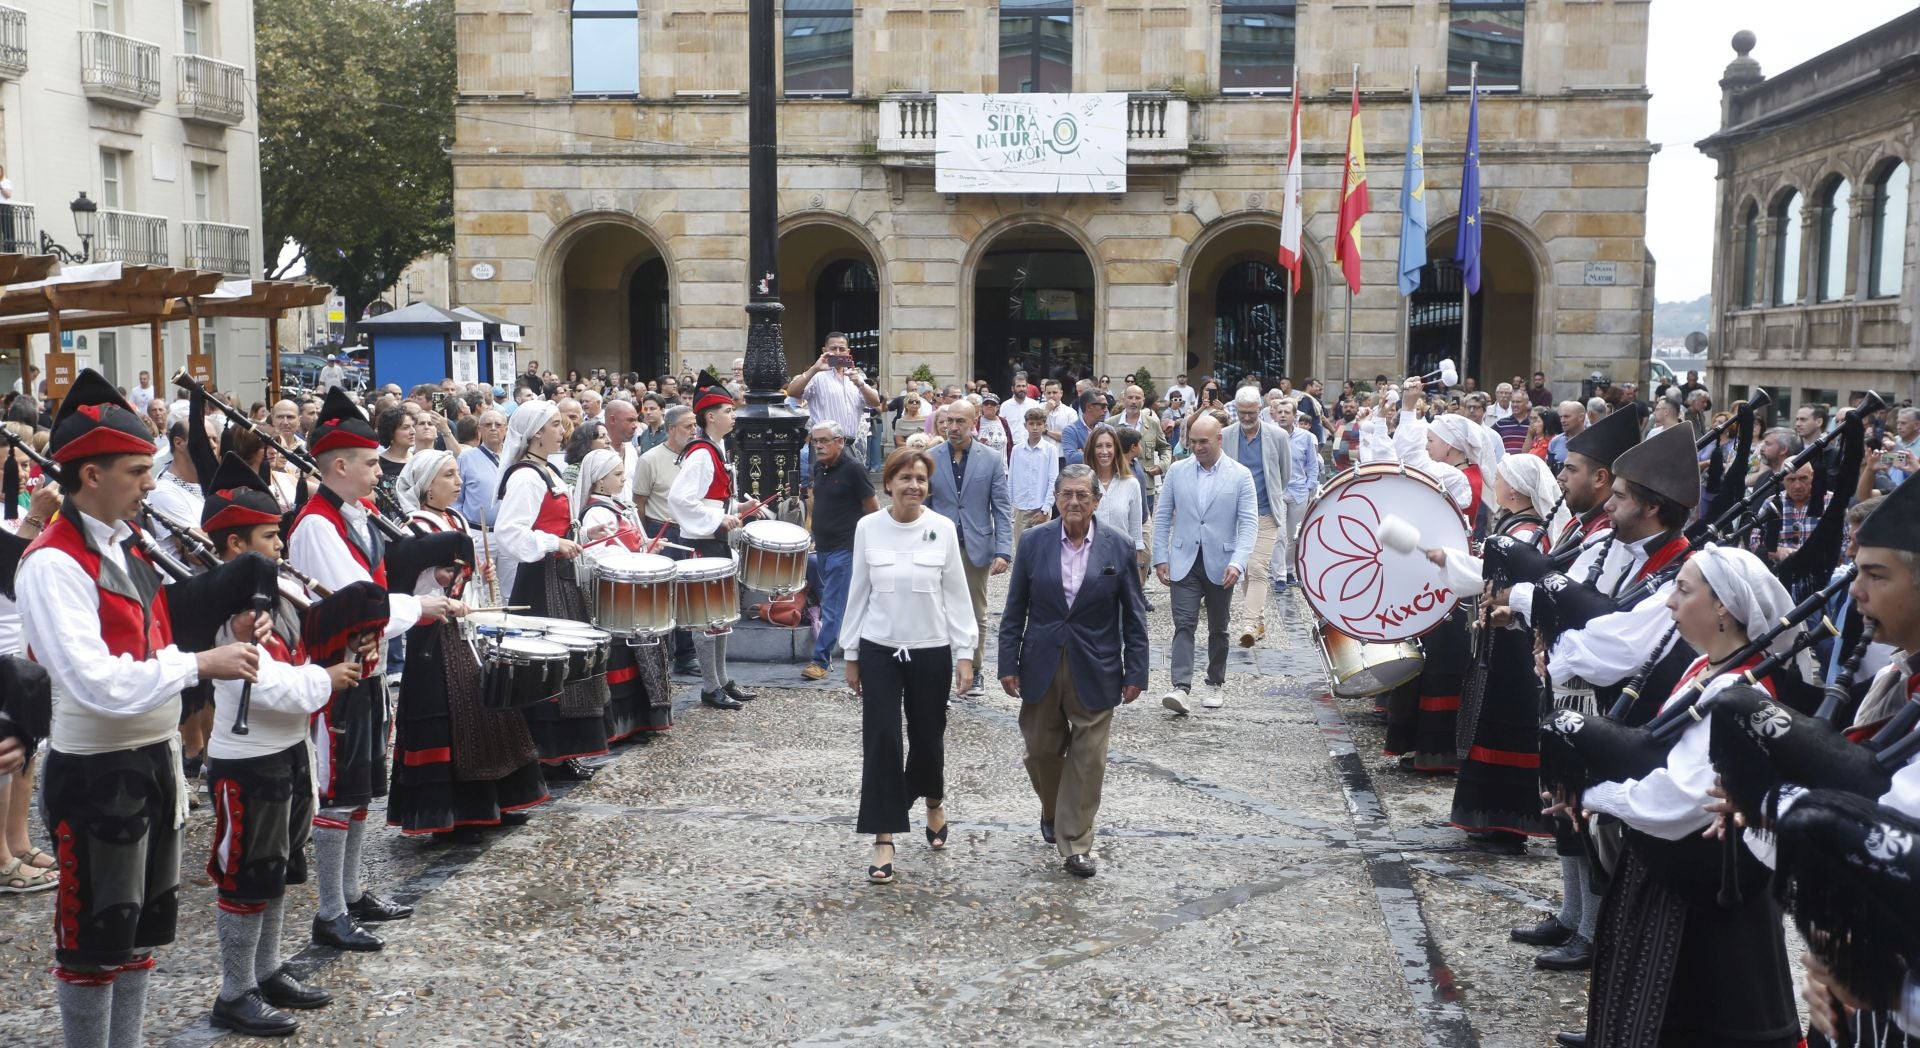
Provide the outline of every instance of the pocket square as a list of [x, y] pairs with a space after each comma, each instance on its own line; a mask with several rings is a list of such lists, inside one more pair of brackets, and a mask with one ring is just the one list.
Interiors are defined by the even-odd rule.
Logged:
[[1103, 576], [1112, 576], [1117, 574], [1117, 569], [1110, 565], [1103, 568], [1100, 573]]

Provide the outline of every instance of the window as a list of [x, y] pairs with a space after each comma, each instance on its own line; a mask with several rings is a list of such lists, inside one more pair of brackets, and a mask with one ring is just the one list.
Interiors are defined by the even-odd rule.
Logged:
[[1749, 204], [1741, 229], [1741, 279], [1738, 302], [1741, 307], [1750, 308], [1757, 304], [1757, 290], [1759, 243], [1759, 210], [1757, 204]]
[[1836, 179], [1821, 201], [1820, 262], [1816, 300], [1823, 302], [1837, 301], [1845, 297], [1849, 250], [1850, 186], [1846, 179]]
[[111, 0], [91, 0], [90, 9], [90, 28], [96, 30], [117, 31], [118, 25], [116, 4]]
[[1781, 306], [1797, 304], [1801, 294], [1802, 198], [1797, 191], [1789, 190], [1775, 207], [1774, 216], [1776, 226], [1772, 305]]
[[101, 373], [112, 382], [118, 382], [119, 366], [117, 340], [117, 332], [110, 330], [97, 331], [97, 363]]
[[1873, 185], [1873, 200], [1869, 297], [1891, 297], [1900, 294], [1903, 275], [1910, 175], [1907, 163], [1898, 162], [1885, 170]]
[[206, 10], [202, 4], [193, 0], [185, 0], [182, 4], [182, 53], [189, 55], [205, 54], [202, 47], [202, 31], [206, 21]]
[[1062, 93], [1071, 91], [1073, 69], [1072, 6], [1060, 0], [1001, 0], [999, 55], [999, 91], [1005, 93], [1051, 92]]
[[105, 149], [100, 151], [101, 173], [101, 185], [100, 204], [104, 207], [123, 210], [127, 205], [123, 192], [124, 188], [123, 175], [123, 154], [117, 150]]
[[853, 87], [853, 0], [784, 0], [782, 59], [784, 93], [789, 96], [851, 96]]
[[636, 0], [574, 0], [571, 12], [573, 95], [637, 95], [639, 91], [639, 18]]
[[214, 198], [215, 169], [210, 165], [195, 162], [190, 165], [191, 214], [194, 220], [203, 222], [216, 220]]
[[839, 331], [847, 336], [850, 353], [869, 376], [878, 376], [880, 335], [877, 272], [863, 259], [847, 259], [830, 264], [822, 273], [815, 288], [815, 344], [823, 344], [828, 332]]
[[1224, 94], [1256, 94], [1291, 91], [1294, 68], [1296, 16], [1294, 3], [1277, 0], [1221, 0], [1220, 88]]
[[212, 359], [217, 353], [217, 334], [212, 328], [212, 324], [210, 320], [203, 328], [201, 336], [201, 355]]
[[1236, 385], [1249, 373], [1273, 379], [1288, 374], [1286, 319], [1287, 297], [1285, 272], [1264, 261], [1244, 261], [1227, 268], [1215, 289], [1214, 373], [1224, 385]]
[[1448, 49], [1448, 89], [1466, 90], [1470, 84], [1473, 64], [1478, 62], [1478, 84], [1482, 90], [1515, 91], [1520, 89], [1524, 46], [1525, 0], [1454, 0], [1450, 3]]

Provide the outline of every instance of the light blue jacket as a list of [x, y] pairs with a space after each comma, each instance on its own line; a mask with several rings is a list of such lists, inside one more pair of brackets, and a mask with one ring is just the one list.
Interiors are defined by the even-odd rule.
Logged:
[[1013, 555], [1011, 506], [1005, 462], [1001, 454], [977, 440], [970, 442], [966, 455], [961, 497], [957, 497], [951, 447], [946, 441], [927, 448], [935, 463], [926, 507], [956, 523], [966, 559], [976, 567], [987, 567], [995, 557], [1011, 560]]
[[1245, 573], [1258, 533], [1257, 497], [1250, 471], [1223, 453], [1216, 463], [1217, 476], [1211, 481], [1211, 497], [1204, 509], [1200, 504], [1199, 460], [1190, 457], [1175, 463], [1168, 471], [1156, 504], [1154, 518], [1154, 564], [1167, 564], [1172, 580], [1184, 578], [1203, 549], [1208, 579], [1217, 585], [1224, 584], [1224, 569], [1230, 564]]

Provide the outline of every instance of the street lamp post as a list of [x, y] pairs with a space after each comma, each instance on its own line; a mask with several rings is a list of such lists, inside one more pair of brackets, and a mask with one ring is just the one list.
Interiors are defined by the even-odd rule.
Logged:
[[805, 439], [805, 418], [785, 407], [783, 390], [789, 377], [783, 343], [777, 267], [777, 159], [774, 58], [774, 0], [749, 0], [749, 279], [748, 326], [744, 368], [747, 403], [736, 424], [736, 469], [743, 494], [759, 500], [780, 491], [798, 494], [800, 452]]
[[91, 242], [94, 236], [97, 206], [83, 190], [70, 205], [70, 210], [81, 247], [78, 252], [71, 251], [55, 241], [48, 232], [42, 229], [39, 248], [42, 254], [51, 254], [57, 256], [63, 264], [85, 264], [91, 259]]

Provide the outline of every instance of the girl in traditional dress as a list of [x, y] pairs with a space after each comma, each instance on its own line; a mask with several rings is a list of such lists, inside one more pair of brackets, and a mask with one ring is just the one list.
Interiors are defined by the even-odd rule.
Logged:
[[[607, 675], [610, 699], [605, 715], [606, 735], [609, 744], [629, 739], [644, 741], [672, 726], [671, 685], [667, 662], [667, 645], [658, 642], [632, 646], [617, 638], [611, 653]], [[629, 489], [622, 453], [605, 448], [589, 451], [582, 460], [573, 493], [574, 505], [579, 508], [581, 542], [588, 556], [613, 551], [643, 552], [648, 542], [637, 510], [625, 497]]]

